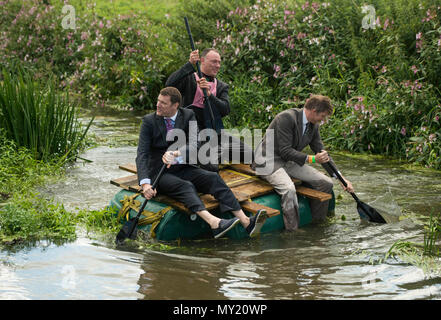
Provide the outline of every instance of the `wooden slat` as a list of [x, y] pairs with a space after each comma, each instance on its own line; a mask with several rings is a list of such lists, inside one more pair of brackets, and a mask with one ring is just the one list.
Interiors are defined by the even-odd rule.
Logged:
[[133, 173], [137, 173], [137, 171], [136, 164], [132, 163], [127, 163], [129, 164], [120, 165], [119, 168], [120, 169]]
[[332, 195], [330, 194], [319, 191], [309, 188], [302, 186], [296, 186], [296, 191], [297, 193], [312, 199], [318, 200], [322, 202], [328, 200], [332, 199]]
[[114, 179], [111, 180], [110, 183], [116, 186], [122, 187], [123, 188], [127, 190], [130, 186], [134, 186], [138, 185], [138, 179], [136, 174], [134, 175], [132, 175], [120, 178]]
[[[250, 166], [246, 164], [230, 164], [227, 166], [238, 172], [246, 174], [252, 176], [256, 176], [256, 174], [254, 170], [252, 170]], [[296, 186], [299, 185], [301, 185], [302, 181], [298, 179], [294, 178], [292, 178], [292, 180]]]
[[250, 165], [244, 164], [230, 164], [227, 166], [231, 168], [234, 170], [251, 176], [255, 176], [256, 175], [254, 170], [251, 169]]
[[280, 211], [276, 209], [271, 208], [257, 203], [250, 201], [245, 201], [240, 203], [243, 210], [256, 214], [258, 211], [258, 210], [262, 209], [266, 210], [268, 216], [271, 217], [280, 214]]

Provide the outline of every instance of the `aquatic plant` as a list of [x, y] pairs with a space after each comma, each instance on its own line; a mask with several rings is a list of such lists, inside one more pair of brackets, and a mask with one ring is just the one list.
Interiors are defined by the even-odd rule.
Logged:
[[74, 158], [84, 146], [85, 136], [93, 120], [93, 117], [84, 128], [77, 116], [76, 106], [70, 102], [69, 96], [60, 94], [56, 89], [53, 81], [48, 81], [46, 85], [41, 84], [33, 80], [31, 74], [21, 70], [16, 74], [12, 74], [3, 68], [2, 75], [2, 82], [0, 82], [0, 123], [5, 132], [6, 138], [15, 142], [18, 147], [26, 147], [35, 159], [47, 161], [55, 158], [63, 163]]
[[395, 257], [405, 262], [422, 268], [427, 273], [441, 273], [441, 265], [438, 263], [441, 256], [441, 213], [437, 216], [431, 213], [428, 223], [425, 224], [424, 229], [424, 238], [423, 243], [405, 240], [399, 240], [394, 243], [385, 254], [384, 260], [390, 257]]
[[440, 253], [441, 245], [441, 214], [436, 218], [431, 212], [431, 214], [428, 226], [426, 227], [426, 231], [424, 235], [424, 253], [425, 255], [441, 257]]
[[28, 243], [41, 240], [62, 241], [73, 241], [76, 237], [75, 228], [75, 222], [70, 212], [66, 211], [63, 205], [41, 198], [38, 194], [30, 193], [26, 193], [26, 195], [16, 194], [0, 209], [0, 244], [7, 244]]
[[25, 194], [30, 190], [52, 179], [58, 179], [62, 174], [62, 167], [58, 165], [54, 162], [40, 161], [34, 158], [27, 148], [23, 147], [17, 147], [16, 143], [6, 138], [4, 130], [0, 128], [0, 202], [11, 197], [15, 193]]
[[75, 218], [78, 224], [86, 229], [86, 233], [101, 233], [109, 235], [112, 235], [112, 241], [114, 241], [114, 237], [121, 227], [120, 220], [116, 219], [117, 213], [115, 208], [111, 207], [106, 207], [100, 210], [81, 210], [76, 213]]

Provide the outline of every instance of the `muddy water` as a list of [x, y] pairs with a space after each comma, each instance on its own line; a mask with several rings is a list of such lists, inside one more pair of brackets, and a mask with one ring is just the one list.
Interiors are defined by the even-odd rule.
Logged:
[[[43, 242], [28, 249], [21, 249], [15, 252], [0, 252], [0, 299], [16, 298], [21, 299], [441, 299], [441, 279], [439, 274], [425, 273], [423, 269], [393, 258], [383, 259], [385, 254], [396, 240], [423, 242], [422, 217], [441, 212], [441, 173], [409, 170], [405, 166], [382, 159], [353, 157], [335, 152], [334, 157], [342, 173], [353, 182], [357, 194], [361, 200], [390, 215], [396, 222], [384, 225], [360, 222], [354, 200], [335, 183], [335, 191], [337, 198], [336, 217], [327, 223], [306, 227], [292, 234], [282, 233], [266, 234], [257, 239], [236, 241], [224, 240], [184, 241], [167, 250], [152, 249], [148, 246], [140, 247], [129, 244], [122, 248], [113, 246], [113, 236], [93, 239], [79, 232], [78, 240], [60, 246]], [[119, 189], [109, 183], [110, 179], [128, 174], [118, 169], [119, 164], [135, 161], [138, 130], [142, 114], [104, 111], [98, 114], [92, 130], [101, 145], [86, 151], [81, 157], [90, 161], [80, 160], [68, 170], [67, 178], [41, 191], [45, 196], [54, 197], [70, 210], [81, 208], [102, 209]]]

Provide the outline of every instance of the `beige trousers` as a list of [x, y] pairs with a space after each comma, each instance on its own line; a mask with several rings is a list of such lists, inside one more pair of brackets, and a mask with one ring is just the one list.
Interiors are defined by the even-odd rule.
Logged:
[[[296, 178], [307, 184], [313, 189], [331, 194], [333, 186], [333, 182], [331, 178], [323, 174], [316, 169], [306, 164], [301, 166], [292, 161], [288, 161], [282, 168], [280, 168], [270, 175], [260, 176], [272, 185], [277, 193], [281, 196], [281, 204], [286, 231], [293, 231], [298, 228], [300, 219], [299, 214], [299, 206], [295, 186], [291, 178]], [[322, 220], [327, 216], [329, 201], [320, 202], [319, 200], [310, 199], [310, 205], [313, 223]]]

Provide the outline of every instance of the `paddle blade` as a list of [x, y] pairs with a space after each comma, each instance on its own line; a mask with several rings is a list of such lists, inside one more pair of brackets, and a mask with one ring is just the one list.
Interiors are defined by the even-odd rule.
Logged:
[[136, 239], [137, 232], [137, 228], [136, 227], [139, 219], [134, 218], [126, 222], [122, 228], [121, 228], [116, 237], [116, 244], [121, 244], [123, 243], [125, 239], [129, 238], [133, 240], [134, 239]]
[[365, 203], [361, 202], [363, 201], [358, 201], [357, 204], [357, 210], [359, 214], [361, 219], [367, 220], [371, 222], [382, 223], [386, 223], [385, 219], [382, 217], [378, 211]]

